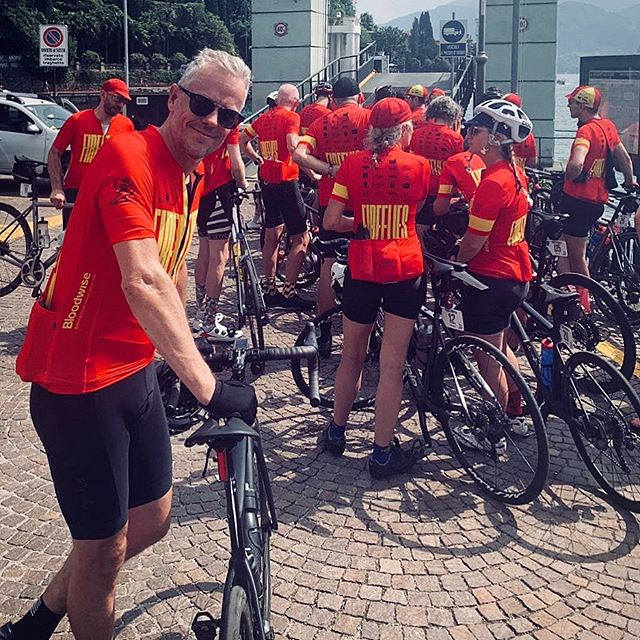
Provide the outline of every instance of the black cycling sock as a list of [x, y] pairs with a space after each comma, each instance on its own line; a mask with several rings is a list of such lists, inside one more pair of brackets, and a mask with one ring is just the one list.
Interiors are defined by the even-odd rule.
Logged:
[[65, 616], [52, 612], [40, 597], [32, 607], [20, 620], [13, 624], [12, 640], [49, 640], [55, 631], [56, 627]]
[[326, 341], [331, 337], [332, 325], [332, 320], [328, 320], [320, 323], [320, 336], [321, 340]]
[[283, 290], [283, 294], [285, 298], [289, 298], [293, 296], [295, 293], [295, 283], [286, 281], [284, 285]]
[[263, 289], [267, 295], [273, 295], [277, 294], [277, 288], [276, 283], [275, 278], [265, 278], [264, 280]]

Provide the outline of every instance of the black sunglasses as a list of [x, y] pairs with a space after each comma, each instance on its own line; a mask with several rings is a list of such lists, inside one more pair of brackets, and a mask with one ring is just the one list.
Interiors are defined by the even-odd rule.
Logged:
[[217, 110], [219, 125], [226, 129], [233, 129], [243, 121], [244, 117], [237, 111], [220, 106], [205, 96], [190, 91], [179, 85], [178, 86], [189, 98], [189, 107], [192, 113], [199, 117], [204, 117], [208, 116], [215, 110]]

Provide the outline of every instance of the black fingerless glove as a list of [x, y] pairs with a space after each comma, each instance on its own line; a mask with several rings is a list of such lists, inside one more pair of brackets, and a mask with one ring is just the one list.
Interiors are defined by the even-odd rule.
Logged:
[[216, 387], [212, 397], [208, 404], [204, 405], [212, 417], [217, 418], [228, 418], [234, 416], [238, 416], [250, 426], [255, 422], [257, 411], [257, 400], [254, 388], [250, 385], [238, 381], [232, 380], [226, 382], [216, 379]]

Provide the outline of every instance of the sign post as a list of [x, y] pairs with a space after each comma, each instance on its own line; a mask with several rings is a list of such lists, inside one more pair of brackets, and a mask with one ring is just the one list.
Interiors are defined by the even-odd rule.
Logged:
[[56, 67], [68, 67], [68, 34], [66, 25], [39, 25], [39, 63], [41, 67], [53, 67], [53, 95], [56, 96]]

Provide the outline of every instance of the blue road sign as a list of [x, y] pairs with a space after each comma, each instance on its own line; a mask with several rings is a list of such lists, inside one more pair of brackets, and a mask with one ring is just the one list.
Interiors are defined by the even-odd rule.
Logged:
[[458, 43], [462, 42], [466, 35], [466, 23], [462, 21], [453, 19], [441, 22], [441, 41], [452, 44]]
[[461, 43], [450, 44], [448, 43], [440, 43], [440, 57], [466, 57], [467, 53], [467, 45], [466, 41]]

